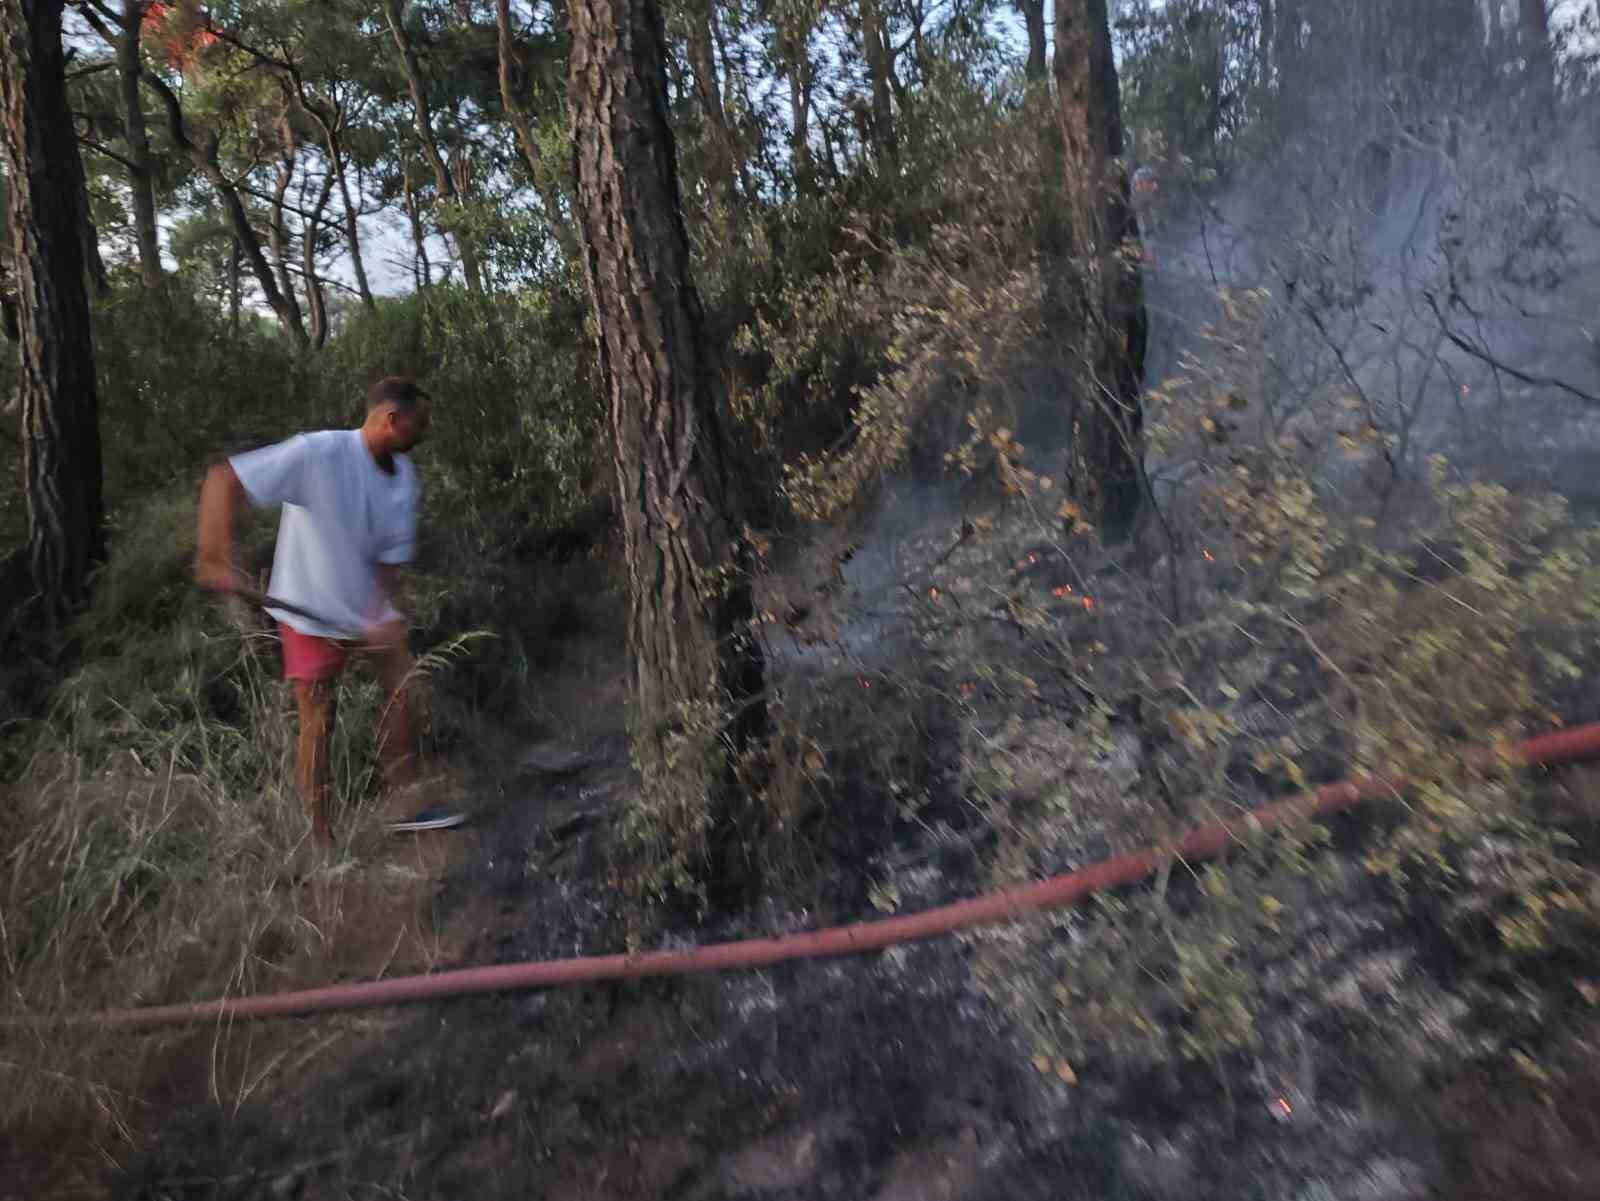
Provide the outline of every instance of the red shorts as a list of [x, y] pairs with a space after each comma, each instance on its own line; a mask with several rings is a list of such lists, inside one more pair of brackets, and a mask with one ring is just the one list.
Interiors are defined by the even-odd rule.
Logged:
[[281, 622], [279, 628], [283, 654], [285, 679], [318, 682], [334, 678], [343, 670], [356, 644], [333, 639], [304, 634]]

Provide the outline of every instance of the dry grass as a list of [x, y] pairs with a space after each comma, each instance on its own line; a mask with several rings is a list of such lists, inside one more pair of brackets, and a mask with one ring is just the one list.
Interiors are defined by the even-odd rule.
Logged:
[[[163, 561], [140, 555], [141, 535], [130, 535], [131, 555], [112, 564], [96, 605], [78, 630], [86, 649], [81, 668], [61, 685], [49, 718], [11, 736], [22, 765], [0, 805], [5, 853], [0, 865], [0, 1022], [89, 1014], [97, 1010], [284, 988], [325, 978], [336, 961], [371, 972], [428, 963], [437, 934], [429, 901], [442, 864], [396, 852], [372, 801], [371, 731], [381, 698], [375, 683], [357, 674], [341, 681], [333, 757], [339, 843], [332, 851], [314, 847], [291, 783], [296, 714], [280, 678], [275, 640], [255, 614], [204, 602], [188, 589], [169, 549]], [[109, 1155], [130, 1141], [138, 1098], [171, 1037], [129, 1039], [89, 1026], [22, 1024], [8, 1029], [0, 1057], [0, 1139], [27, 1127], [66, 1126], [90, 1132]], [[229, 1050], [229, 1031], [216, 1031], [212, 1095], [239, 1102], [284, 1062]], [[472, 637], [454, 640], [419, 660], [414, 690], [428, 718], [428, 679], [463, 654]], [[162, 506], [167, 533], [188, 515], [183, 506]], [[450, 782], [438, 776], [424, 784], [430, 798]]]

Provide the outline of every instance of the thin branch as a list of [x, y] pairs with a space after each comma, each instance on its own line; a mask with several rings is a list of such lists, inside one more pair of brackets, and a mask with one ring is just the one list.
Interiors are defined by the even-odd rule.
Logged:
[[79, 134], [77, 138], [79, 145], [110, 159], [131, 171], [138, 170], [133, 162], [119, 153], [88, 137]]
[[1445, 337], [1464, 352], [1515, 379], [1531, 386], [1546, 386], [1558, 389], [1590, 403], [1600, 404], [1600, 397], [1585, 391], [1557, 377], [1537, 375], [1514, 368], [1495, 357], [1487, 350], [1475, 345], [1452, 329], [1432, 292], [1423, 292], [1428, 304], [1433, 311], [1440, 324], [1440, 328]]
[[98, 0], [83, 0], [77, 6], [81, 14], [92, 25], [105, 36], [104, 27], [95, 21], [96, 14], [113, 25], [122, 26], [123, 22], [121, 15], [102, 3]]
[[66, 77], [69, 82], [113, 69], [115, 65], [113, 61], [107, 61], [94, 63], [67, 73]]
[[[275, 199], [271, 194], [256, 188], [240, 180], [233, 182], [232, 186], [253, 198], [266, 202], [271, 202]], [[283, 209], [303, 219], [310, 220], [323, 221], [322, 217], [285, 200], [280, 204]]]
[[[323, 285], [346, 293], [355, 296], [359, 296], [359, 292], [351, 286], [333, 278], [318, 274], [316, 278]], [[289, 274], [302, 279], [306, 278], [306, 273], [303, 267], [292, 262], [285, 262], [285, 269]]]

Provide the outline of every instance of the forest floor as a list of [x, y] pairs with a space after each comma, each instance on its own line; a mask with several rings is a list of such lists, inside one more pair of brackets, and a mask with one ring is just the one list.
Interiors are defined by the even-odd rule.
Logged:
[[[1108, 1052], [1064, 1072], [1034, 1057], [1013, 1012], [997, 1006], [977, 970], [993, 932], [975, 932], [853, 957], [742, 972], [476, 997], [353, 1013], [194, 1028], [158, 1037], [130, 1133], [135, 1153], [96, 1158], [66, 1131], [40, 1131], [4, 1150], [0, 1196], [104, 1196], [126, 1201], [377, 1198], [730, 1199], [1201, 1201], [1420, 1201], [1424, 1198], [1594, 1198], [1600, 1183], [1600, 948], [1509, 975], [1437, 939], [1415, 910], [1358, 867], [1373, 811], [1334, 821], [1329, 891], [1287, 909], [1287, 936], [1243, 962], [1265, 992], [1258, 1047], [1221, 1063], [1129, 1068]], [[449, 773], [472, 821], [460, 830], [399, 839], [343, 888], [338, 943], [286, 966], [281, 987], [618, 950], [618, 905], [606, 844], [634, 789], [621, 722], [624, 673], [611, 635], [541, 686], [543, 729], [486, 730]], [[944, 796], [920, 816], [845, 850], [804, 904], [771, 904], [671, 935], [673, 946], [746, 937], [878, 916], [853, 881], [887, 860], [918, 866], [899, 874], [902, 912], [992, 888], [971, 842], [958, 846], [960, 797]], [[1538, 790], [1592, 846], [1597, 776], [1575, 769], [1543, 777]], [[1085, 814], [1063, 854], [1083, 863], [1120, 849], [1111, 816]], [[590, 750], [588, 766], [563, 778], [528, 769], [528, 751], [549, 737]], [[832, 664], [853, 684], [860, 661]]]

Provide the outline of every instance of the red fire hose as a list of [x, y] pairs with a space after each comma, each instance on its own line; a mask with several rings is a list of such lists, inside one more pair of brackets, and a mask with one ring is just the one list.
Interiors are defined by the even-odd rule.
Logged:
[[[97, 1023], [147, 1027], [215, 1019], [247, 1019], [369, 1007], [485, 992], [539, 988], [590, 981], [759, 967], [789, 960], [858, 953], [947, 933], [960, 928], [1015, 919], [1039, 909], [1069, 905], [1095, 892], [1139, 881], [1172, 856], [1191, 861], [1212, 857], [1253, 830], [1269, 830], [1293, 819], [1333, 813], [1364, 800], [1396, 795], [1404, 782], [1399, 777], [1357, 776], [1321, 787], [1314, 792], [1198, 828], [1173, 845], [1122, 856], [1068, 874], [914, 914], [781, 937], [710, 945], [684, 951], [666, 951], [487, 966], [254, 997], [121, 1010], [92, 1016]], [[1548, 765], [1600, 756], [1599, 723], [1541, 735], [1504, 750], [1504, 758], [1519, 765]]]

